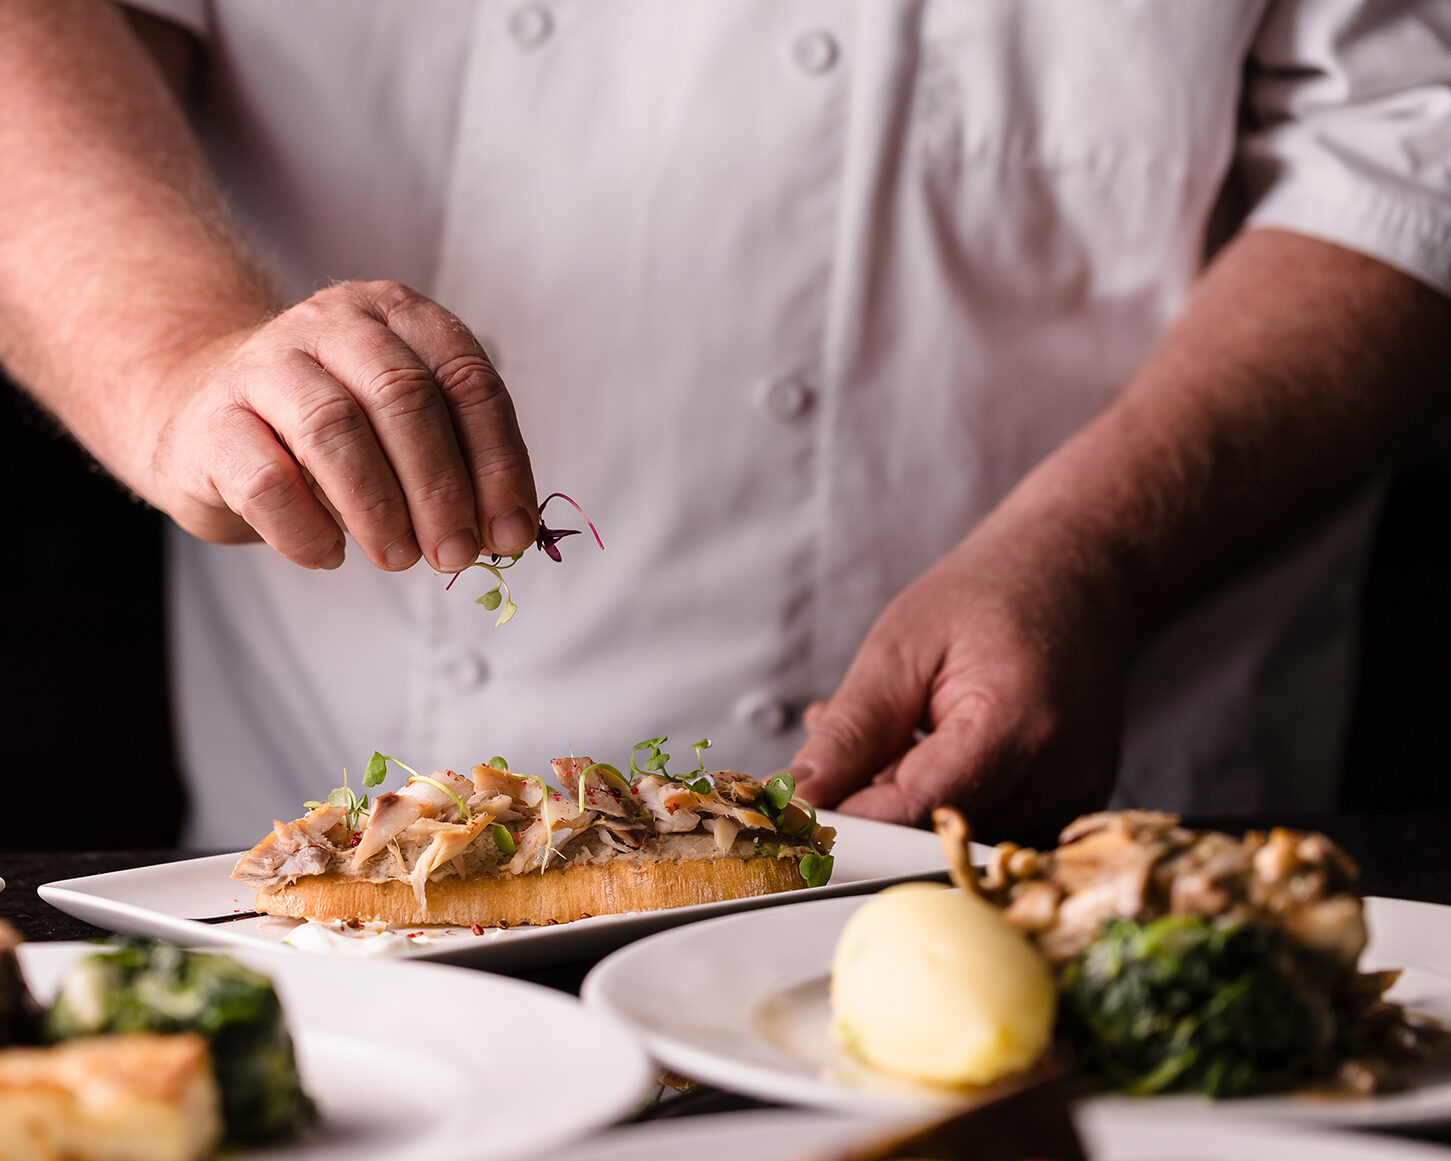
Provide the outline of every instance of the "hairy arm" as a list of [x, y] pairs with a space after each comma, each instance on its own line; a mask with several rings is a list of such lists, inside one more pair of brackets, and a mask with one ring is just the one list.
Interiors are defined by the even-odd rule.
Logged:
[[380, 567], [405, 568], [423, 555], [437, 568], [461, 568], [483, 548], [507, 551], [529, 543], [538, 518], [528, 460], [507, 393], [468, 328], [439, 306], [393, 282], [342, 284], [285, 311], [237, 237], [164, 71], [181, 80], [186, 52], [173, 36], [154, 35], [160, 66], [116, 8], [99, 0], [7, 0], [0, 12], [0, 312], [0, 360], [120, 481], [196, 535], [220, 542], [262, 538], [298, 564], [329, 567], [342, 561], [344, 525]]
[[992, 827], [1011, 829], [1054, 821], [1103, 801], [1114, 775], [1125, 669], [1143, 644], [1202, 597], [1326, 520], [1415, 441], [1438, 410], [1451, 380], [1451, 301], [1380, 262], [1304, 236], [1265, 229], [1240, 235], [1215, 261], [1186, 311], [1114, 404], [1032, 471], [971, 534], [884, 610], [835, 695], [807, 713], [810, 735], [795, 759], [804, 794], [819, 802], [904, 821], [920, 822], [937, 803], [958, 802]]

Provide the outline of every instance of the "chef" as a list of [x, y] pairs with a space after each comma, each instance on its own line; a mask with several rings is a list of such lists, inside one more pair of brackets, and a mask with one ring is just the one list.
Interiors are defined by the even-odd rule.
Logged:
[[[239, 844], [382, 749], [418, 767], [464, 767], [498, 753], [527, 772], [568, 751], [622, 764], [641, 737], [713, 738], [712, 761], [760, 774], [789, 764], [815, 802], [912, 823], [942, 800], [964, 804], [988, 833], [1025, 834], [1100, 801], [1212, 812], [1314, 810], [1334, 801], [1357, 593], [1379, 476], [1434, 415], [1447, 379], [1451, 304], [1451, 3], [1386, 1], [834, 0], [131, 0], [6, 0], [0, 27], [0, 361], [127, 487], [174, 518], [169, 567], [175, 700], [194, 845]], [[581, 504], [602, 534], [561, 540], [562, 564], [532, 550], [540, 499], [557, 489]], [[466, 565], [482, 552], [526, 555], [503, 575], [518, 614], [505, 625], [475, 601], [496, 579]], [[585, 528], [565, 501], [550, 502], [547, 526]]]

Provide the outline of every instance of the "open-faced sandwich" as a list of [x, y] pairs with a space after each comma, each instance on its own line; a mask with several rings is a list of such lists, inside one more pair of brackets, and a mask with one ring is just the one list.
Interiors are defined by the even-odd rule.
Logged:
[[[652, 910], [772, 893], [825, 883], [831, 872], [834, 830], [819, 824], [810, 805], [794, 797], [794, 781], [784, 771], [764, 781], [730, 770], [706, 771], [701, 756], [709, 742], [696, 744], [699, 769], [681, 778], [669, 774], [661, 737], [634, 747], [628, 778], [613, 766], [580, 756], [553, 760], [558, 789], [535, 776], [512, 772], [501, 757], [473, 767], [467, 776], [445, 769], [424, 775], [411, 770], [403, 788], [367, 799], [344, 786], [291, 822], [276, 821], [271, 833], [239, 859], [232, 876], [257, 887], [257, 912], [321, 920], [492, 927], [565, 922], [602, 914]], [[375, 753], [364, 785], [378, 785], [390, 759]]]

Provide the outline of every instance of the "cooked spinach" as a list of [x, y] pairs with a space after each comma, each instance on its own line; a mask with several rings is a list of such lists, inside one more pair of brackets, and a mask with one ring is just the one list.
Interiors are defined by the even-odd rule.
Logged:
[[276, 992], [267, 977], [223, 955], [196, 953], [163, 943], [126, 939], [112, 952], [88, 956], [73, 967], [63, 980], [59, 997], [46, 1016], [46, 1032], [54, 1040], [101, 1033], [197, 1031], [208, 1041], [221, 1095], [226, 1142], [234, 1144], [260, 1142], [290, 1135], [315, 1120], [314, 1105], [301, 1088], [291, 1041]]
[[1116, 919], [1064, 969], [1060, 1026], [1085, 1065], [1121, 1090], [1138, 1094], [1195, 1090], [1213, 1098], [1283, 1089], [1323, 1070], [1335, 1040], [1337, 1023], [1331, 993], [1297, 962], [1296, 953], [1279, 929], [1257, 924], [1220, 925], [1197, 916], [1166, 916], [1143, 924]]

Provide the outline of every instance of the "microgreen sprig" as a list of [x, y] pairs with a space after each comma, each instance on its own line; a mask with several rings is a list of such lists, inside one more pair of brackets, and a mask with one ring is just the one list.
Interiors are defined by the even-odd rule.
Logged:
[[834, 865], [834, 856], [813, 851], [803, 855], [798, 864], [799, 871], [809, 887], [818, 887], [826, 885], [830, 878]]
[[[325, 801], [326, 805], [346, 810], [346, 823], [349, 830], [356, 830], [360, 815], [369, 811], [369, 796], [365, 794], [359, 796], [349, 787], [347, 769], [343, 768], [343, 785], [330, 790]], [[324, 801], [310, 800], [304, 802], [304, 809], [311, 810], [324, 806]], [[377, 782], [369, 782], [365, 775], [364, 785], [375, 785]]]
[[[661, 747], [669, 739], [665, 736], [642, 740], [634, 745], [630, 755], [629, 764], [632, 777], [641, 777], [647, 774], [660, 774], [668, 778], [665, 768], [670, 758], [669, 754], [662, 751]], [[643, 764], [637, 763], [635, 755], [645, 750], [648, 754]]]
[[395, 757], [386, 756], [376, 751], [371, 756], [365, 771], [364, 780], [364, 786], [375, 786], [381, 783], [386, 777], [387, 763], [391, 762], [416, 777], [418, 772]]
[[[512, 598], [509, 586], [503, 575], [503, 570], [513, 567], [521, 560], [522, 554], [515, 554], [507, 558], [491, 553], [488, 560], [480, 559], [455, 572], [445, 588], [446, 592], [466, 569], [476, 567], [485, 569], [495, 577], [496, 585], [474, 601], [489, 611], [500, 610], [495, 626], [501, 626], [513, 618], [518, 608]], [[556, 562], [562, 562], [562, 555], [558, 546], [559, 541], [569, 536], [580, 534], [578, 529], [549, 528], [542, 519], [544, 510], [552, 500], [560, 499], [574, 507], [588, 526], [601, 551], [604, 546], [596, 527], [580, 505], [569, 496], [561, 492], [553, 492], [539, 504], [540, 519], [538, 532], [535, 539], [535, 547]]]
[[605, 782], [612, 784], [619, 792], [629, 791], [629, 783], [617, 768], [607, 763], [595, 762], [583, 769], [578, 776], [577, 792], [578, 802], [578, 807], [581, 812], [586, 809], [586, 779], [589, 774], [595, 771], [601, 771]]
[[502, 823], [493, 823], [489, 828], [496, 847], [500, 854], [505, 857], [513, 856], [516, 849], [516, 844], [513, 836]]
[[387, 763], [391, 762], [408, 772], [407, 783], [422, 782], [432, 785], [452, 799], [459, 810], [459, 822], [468, 823], [473, 817], [466, 799], [443, 781], [420, 773], [398, 759], [375, 751], [370, 759], [365, 773], [364, 784], [371, 786], [381, 783], [386, 776]]
[[[702, 777], [678, 777], [670, 773], [667, 766], [671, 756], [660, 748], [669, 738], [662, 736], [637, 742], [631, 751], [630, 764], [631, 774], [636, 777], [653, 774], [684, 786], [698, 794], [709, 794], [713, 787], [708, 777], [704, 775], [703, 751], [711, 745], [708, 738], [694, 744]], [[636, 762], [635, 755], [643, 751], [648, 755], [642, 764]]]

